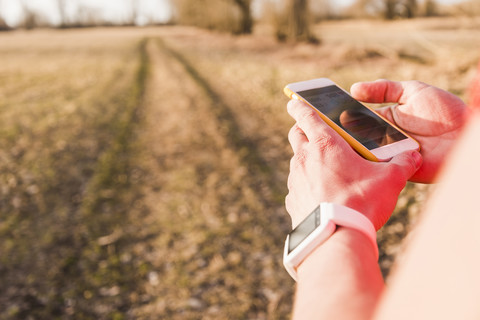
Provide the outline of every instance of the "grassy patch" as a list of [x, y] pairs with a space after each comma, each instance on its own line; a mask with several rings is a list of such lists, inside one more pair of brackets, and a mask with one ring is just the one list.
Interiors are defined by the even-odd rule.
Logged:
[[[125, 234], [134, 231], [124, 227], [129, 223], [128, 211], [138, 194], [127, 191], [131, 183], [132, 161], [130, 139], [145, 85], [148, 66], [144, 41], [135, 49], [126, 47], [117, 64], [111, 64], [111, 71], [95, 77], [96, 86], [83, 91], [84, 85], [76, 87], [76, 83], [49, 80], [61, 95], [54, 96], [39, 90], [40, 97], [33, 103], [27, 91], [23, 97], [15, 96], [3, 111], [3, 120], [7, 121], [9, 112], [15, 120], [2, 128], [3, 156], [0, 163], [2, 184], [7, 187], [3, 189], [0, 230], [2, 259], [1, 280], [6, 290], [0, 299], [2, 317], [23, 319], [29, 316], [42, 318], [61, 317], [75, 314], [77, 318], [94, 319], [110, 314], [116, 318], [125, 313], [131, 303], [131, 292], [139, 277], [145, 276], [146, 266], [137, 265], [130, 253], [123, 251], [130, 242], [124, 240]], [[14, 104], [15, 98], [30, 108], [22, 111]], [[29, 78], [26, 83], [33, 83], [29, 90], [35, 91], [38, 79]], [[92, 58], [88, 53], [82, 67], [88, 69]], [[100, 48], [104, 50], [117, 50], [103, 44]], [[130, 272], [135, 277], [123, 277]]]

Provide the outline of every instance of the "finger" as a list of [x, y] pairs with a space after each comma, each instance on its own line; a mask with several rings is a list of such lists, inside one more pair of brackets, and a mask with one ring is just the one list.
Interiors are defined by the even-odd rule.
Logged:
[[[323, 135], [328, 134], [333, 134], [328, 131], [332, 130], [329, 126], [325, 124], [315, 110], [314, 110], [305, 103], [301, 101], [292, 100], [287, 104], [287, 109], [289, 113], [297, 122], [298, 127], [303, 131], [309, 141], [315, 141], [322, 137]], [[325, 133], [326, 130], [329, 133]]]
[[423, 159], [419, 152], [415, 150], [416, 151], [411, 151], [405, 152], [396, 156], [390, 160], [389, 165], [392, 175], [397, 179], [393, 179], [393, 181], [406, 181], [412, 177], [422, 165]]
[[288, 102], [287, 106], [287, 110], [291, 117], [296, 120], [298, 125], [298, 120], [307, 115], [311, 115], [313, 117], [319, 117], [315, 110], [313, 110], [308, 104], [303, 101], [293, 99]]
[[317, 113], [316, 111], [303, 102], [295, 100], [291, 100], [287, 106], [289, 114], [297, 121], [297, 125], [304, 133], [309, 143], [317, 150], [326, 151], [330, 152], [338, 148], [337, 152], [346, 152], [355, 153], [345, 140], [331, 127], [324, 122]]
[[404, 81], [400, 82], [385, 80], [377, 80], [373, 82], [362, 82], [353, 84], [351, 88], [351, 93], [353, 97], [361, 101], [375, 103], [388, 103], [395, 102], [401, 104], [406, 104], [408, 99], [429, 86], [426, 84], [419, 81]]
[[396, 104], [395, 105], [387, 106], [375, 109], [375, 113], [376, 112], [386, 119], [392, 123], [396, 124], [394, 116], [396, 108], [400, 105]]
[[353, 84], [351, 88], [351, 93], [354, 98], [361, 101], [374, 103], [393, 102], [399, 102], [403, 94], [404, 89], [401, 82], [398, 82], [386, 80], [378, 80], [373, 82], [361, 82]]
[[301, 128], [296, 124], [290, 129], [290, 130], [288, 134], [288, 139], [292, 147], [292, 149], [294, 153], [298, 153], [299, 151], [305, 143], [308, 143], [308, 140], [305, 134]]

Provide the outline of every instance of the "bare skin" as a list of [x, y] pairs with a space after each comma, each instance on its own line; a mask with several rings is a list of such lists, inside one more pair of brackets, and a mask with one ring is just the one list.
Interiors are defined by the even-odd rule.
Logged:
[[[446, 155], [450, 152], [461, 133], [469, 112], [462, 100], [444, 91], [416, 81], [396, 82], [382, 80], [376, 82], [355, 84], [352, 89], [352, 95], [358, 99], [370, 102], [397, 102], [399, 106], [386, 108], [381, 111], [383, 115], [416, 138], [422, 145], [421, 155], [416, 150], [396, 156], [388, 163], [375, 163], [366, 160], [357, 155], [343, 139], [320, 119], [318, 115], [302, 102], [292, 100], [288, 105], [288, 112], [297, 121], [288, 135], [294, 154], [291, 162], [288, 182], [289, 192], [286, 198], [286, 207], [295, 226], [322, 201], [338, 203], [353, 208], [368, 217], [377, 229], [381, 228], [391, 215], [399, 194], [409, 179], [424, 182], [432, 182], [438, 174]], [[374, 313], [384, 290], [383, 281], [371, 247], [366, 237], [352, 229], [340, 228], [329, 240], [315, 250], [298, 268], [298, 284], [293, 319], [370, 319]]]
[[[288, 105], [288, 112], [297, 122], [289, 132], [289, 140], [294, 151], [294, 155], [291, 161], [290, 170], [288, 181], [289, 193], [286, 198], [286, 206], [292, 218], [294, 227], [322, 201], [334, 202], [348, 206], [361, 212], [367, 216], [378, 230], [388, 219], [395, 206], [399, 193], [404, 187], [408, 179], [413, 175], [420, 165], [422, 160], [420, 154], [414, 151], [397, 156], [389, 162], [372, 162], [361, 157], [331, 128], [323, 122], [316, 112], [304, 103], [293, 99]], [[365, 205], [365, 199], [379, 197], [385, 200]]]
[[478, 182], [480, 178], [480, 151], [477, 147], [480, 136], [480, 115], [474, 115], [457, 146], [453, 150], [445, 171], [440, 178], [441, 182], [436, 192], [430, 200], [428, 207], [416, 229], [405, 256], [392, 276], [389, 288], [385, 293], [377, 311], [376, 319], [480, 319], [480, 306], [478, 302], [480, 295], [480, 234], [478, 230], [480, 219], [478, 204]]
[[463, 101], [454, 95], [442, 90], [418, 81], [394, 82], [386, 80], [379, 80], [371, 83], [358, 83], [352, 86], [351, 91], [353, 97], [361, 101], [372, 103], [398, 103], [394, 106], [378, 109], [379, 113], [408, 133], [420, 143], [424, 163], [411, 179], [412, 181], [426, 183], [433, 183], [446, 156], [457, 140], [468, 117], [469, 112]]

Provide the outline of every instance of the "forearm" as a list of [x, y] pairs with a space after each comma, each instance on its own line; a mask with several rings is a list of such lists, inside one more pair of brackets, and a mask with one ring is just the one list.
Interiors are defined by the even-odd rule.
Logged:
[[293, 319], [370, 319], [384, 286], [383, 279], [371, 244], [366, 236], [356, 230], [344, 228], [339, 228], [329, 239], [314, 251], [298, 268], [298, 282]]

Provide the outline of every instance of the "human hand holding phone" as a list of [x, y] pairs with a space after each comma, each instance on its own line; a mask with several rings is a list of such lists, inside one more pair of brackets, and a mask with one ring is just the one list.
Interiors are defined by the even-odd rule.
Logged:
[[372, 82], [363, 82], [352, 85], [351, 95], [358, 100], [370, 103], [398, 103], [398, 105], [377, 109], [377, 112], [403, 130], [419, 142], [422, 147], [420, 151], [423, 157], [423, 166], [412, 176], [411, 181], [426, 183], [432, 183], [445, 159], [458, 138], [468, 117], [469, 110], [461, 99], [450, 93], [418, 81], [397, 82], [385, 80], [379, 80]]
[[368, 107], [360, 103], [329, 79], [325, 78], [319, 78], [288, 84], [284, 89], [284, 93], [290, 98], [303, 101], [315, 111], [325, 123], [331, 127], [359, 153], [365, 158], [372, 161], [387, 161], [396, 155], [409, 150], [417, 150], [421, 147], [416, 141], [390, 123]]
[[408, 180], [420, 166], [422, 160], [417, 150], [409, 151], [395, 156], [388, 162], [375, 162], [364, 159], [352, 149], [348, 143], [341, 136], [322, 120], [315, 110], [302, 101], [292, 100], [288, 103], [288, 112], [297, 121], [289, 133], [289, 138], [294, 154], [291, 160], [288, 181], [289, 192], [286, 198], [286, 207], [291, 217], [294, 227], [321, 202], [332, 202], [344, 205], [365, 214], [372, 222], [377, 230], [381, 228], [388, 219], [393, 211], [399, 194]]

